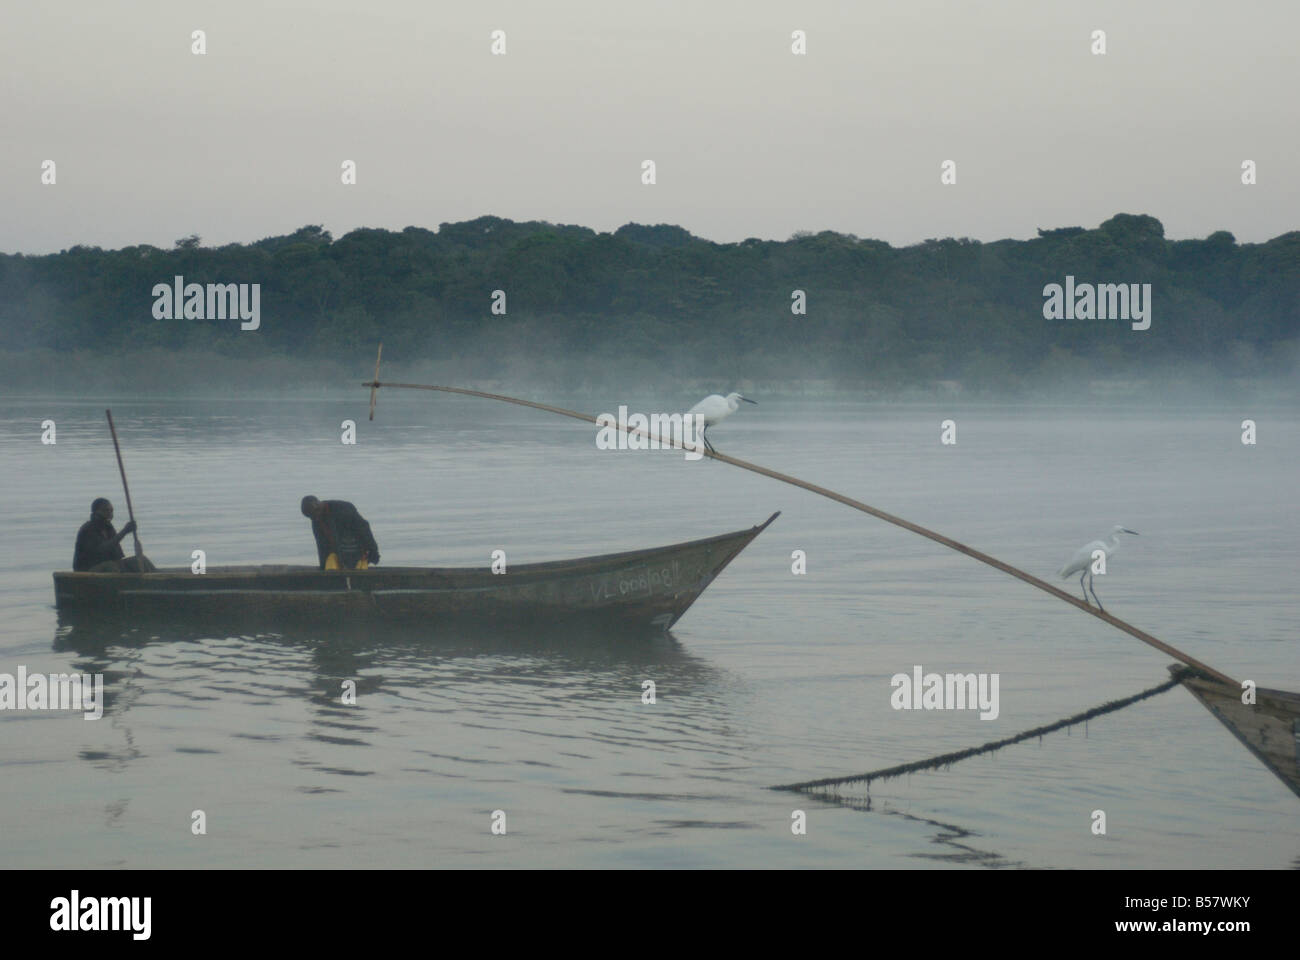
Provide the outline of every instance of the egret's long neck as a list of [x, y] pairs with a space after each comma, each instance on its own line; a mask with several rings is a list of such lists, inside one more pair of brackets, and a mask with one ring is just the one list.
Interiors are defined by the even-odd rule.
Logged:
[[1107, 543], [1107, 548], [1108, 552], [1113, 552], [1117, 551], [1120, 544], [1120, 537], [1119, 533], [1112, 533]]

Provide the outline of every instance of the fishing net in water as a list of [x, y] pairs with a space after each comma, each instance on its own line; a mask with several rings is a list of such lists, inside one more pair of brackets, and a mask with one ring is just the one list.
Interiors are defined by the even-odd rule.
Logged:
[[834, 799], [839, 797], [841, 788], [849, 785], [860, 786], [869, 792], [870, 784], [876, 780], [885, 780], [921, 771], [945, 768], [969, 758], [994, 752], [1008, 746], [1086, 722], [1093, 718], [1113, 712], [1164, 692], [1179, 684], [1188, 670], [1175, 670], [1169, 680], [1128, 697], [1110, 701], [1052, 723], [979, 746], [913, 762], [853, 775], [827, 778], [774, 786], [769, 789], [797, 792]]

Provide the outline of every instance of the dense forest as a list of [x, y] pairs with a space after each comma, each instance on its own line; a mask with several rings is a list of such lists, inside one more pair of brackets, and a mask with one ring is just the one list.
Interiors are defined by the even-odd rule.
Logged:
[[[969, 390], [1013, 390], [1070, 376], [1211, 378], [1276, 381], [1296, 375], [1300, 343], [1300, 231], [1258, 244], [1240, 244], [1226, 231], [1201, 239], [1171, 241], [1153, 216], [1120, 214], [1094, 228], [1045, 229], [1028, 241], [932, 240], [906, 247], [830, 232], [719, 245], [675, 227], [629, 224], [612, 233], [541, 222], [518, 223], [494, 217], [398, 232], [362, 228], [337, 239], [316, 226], [246, 244], [205, 247], [198, 236], [179, 239], [173, 249], [75, 247], [50, 256], [0, 255], [0, 356], [11, 381], [45, 382], [38, 368], [53, 358], [205, 356], [247, 362], [288, 361], [322, 370], [364, 370], [378, 340], [394, 360], [452, 359], [465, 380], [523, 376], [597, 382], [627, 376], [701, 378], [726, 382], [814, 378], [843, 386], [886, 390], [946, 380]], [[1151, 283], [1151, 327], [1137, 332], [1124, 320], [1045, 320], [1044, 287], [1069, 275], [1078, 283]], [[242, 332], [237, 319], [156, 319], [154, 287], [179, 275], [188, 283], [260, 283], [260, 329]], [[791, 312], [794, 290], [806, 293], [806, 315]], [[505, 315], [492, 311], [496, 290], [505, 291]]]

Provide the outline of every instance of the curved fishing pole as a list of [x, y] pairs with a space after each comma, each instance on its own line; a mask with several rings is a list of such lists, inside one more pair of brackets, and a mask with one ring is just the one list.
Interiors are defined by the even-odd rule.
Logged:
[[[1077, 598], [1049, 582], [948, 537], [847, 496], [798, 478], [711, 450], [691, 450], [711, 458], [800, 488], [843, 504], [938, 543], [1019, 579], [1099, 619], [1189, 666], [1231, 686], [1240, 687], [1237, 681], [1140, 629]], [[377, 375], [375, 380], [362, 383], [373, 391], [383, 387], [436, 391], [500, 401], [541, 410], [603, 426], [613, 426], [629, 434], [637, 434], [674, 448], [687, 449], [685, 444], [652, 435], [641, 429], [633, 429], [624, 424], [599, 422], [596, 417], [564, 408], [508, 396], [463, 388], [378, 381]]]

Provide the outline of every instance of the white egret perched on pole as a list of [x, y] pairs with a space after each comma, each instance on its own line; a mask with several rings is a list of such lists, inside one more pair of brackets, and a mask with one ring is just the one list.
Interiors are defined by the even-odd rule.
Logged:
[[[1058, 573], [1063, 580], [1076, 572], [1080, 572], [1080, 581], [1084, 602], [1088, 604], [1088, 589], [1092, 589], [1092, 595], [1099, 609], [1105, 610], [1094, 591], [1092, 570], [1095, 556], [1099, 551], [1106, 560], [1119, 549], [1119, 533], [1138, 535], [1137, 532], [1116, 524], [1112, 529], [1109, 537], [1105, 540], [1095, 540], [1078, 549], [1071, 560]], [[1084, 576], [1088, 578], [1088, 587], [1084, 587]]]
[[688, 415], [697, 415], [703, 418], [704, 427], [701, 432], [701, 438], [709, 452], [715, 452], [713, 447], [706, 437], [708, 427], [725, 419], [739, 408], [739, 401], [757, 405], [757, 401], [751, 400], [736, 392], [724, 396], [716, 394], [707, 396], [688, 411]]

